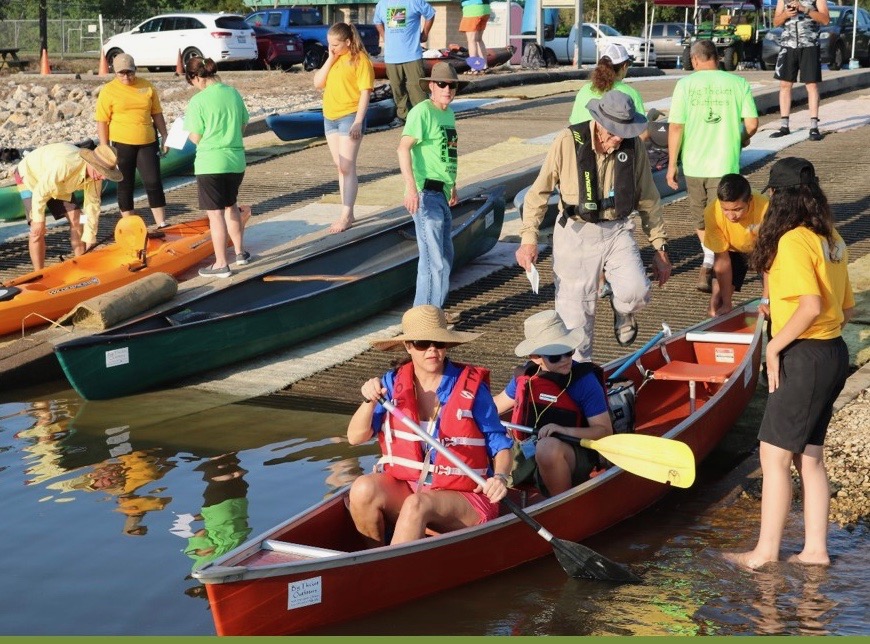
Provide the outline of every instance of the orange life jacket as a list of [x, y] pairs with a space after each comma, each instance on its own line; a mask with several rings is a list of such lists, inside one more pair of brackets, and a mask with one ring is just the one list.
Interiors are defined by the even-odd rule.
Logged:
[[[433, 463], [428, 455], [429, 447], [409, 429], [387, 414], [383, 428], [377, 435], [383, 456], [378, 463], [387, 472], [397, 479], [411, 481], [423, 481], [432, 473], [431, 489], [473, 491], [478, 485], [440, 454], [436, 453]], [[489, 383], [489, 370], [473, 366], [458, 365], [462, 371], [441, 412], [437, 439], [477, 473], [485, 477], [489, 470], [489, 458], [484, 437], [472, 416], [472, 407], [481, 382]], [[407, 363], [397, 369], [392, 396], [392, 403], [410, 418], [419, 424], [419, 419], [412, 363]]]

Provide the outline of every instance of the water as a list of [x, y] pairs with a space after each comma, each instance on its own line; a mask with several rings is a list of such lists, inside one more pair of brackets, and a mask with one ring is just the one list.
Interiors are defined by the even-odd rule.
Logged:
[[[228, 402], [215, 396], [165, 392], [100, 403], [85, 403], [69, 390], [20, 395], [27, 400], [0, 402], [0, 494], [4, 509], [0, 635], [206, 635], [215, 633], [201, 586], [189, 576], [194, 563], [218, 555], [246, 537], [256, 535], [330, 494], [373, 465], [377, 446], [351, 448], [343, 438], [348, 418], [340, 414], [272, 409]], [[870, 634], [864, 614], [870, 600], [868, 528], [831, 530], [832, 568], [819, 570], [784, 564], [763, 573], [740, 572], [724, 562], [717, 552], [750, 546], [757, 527], [758, 503], [748, 500], [720, 503], [723, 487], [716, 476], [702, 475], [691, 490], [673, 492], [658, 506], [585, 543], [608, 557], [627, 564], [644, 578], [642, 586], [618, 586], [570, 579], [552, 557], [456, 590], [379, 615], [332, 627], [321, 634], [623, 635], [714, 634]], [[785, 548], [796, 551], [800, 546], [799, 517], [791, 516]]]

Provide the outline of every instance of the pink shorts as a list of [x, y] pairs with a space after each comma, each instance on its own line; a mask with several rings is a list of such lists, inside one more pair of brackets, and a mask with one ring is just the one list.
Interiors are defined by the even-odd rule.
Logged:
[[[485, 494], [461, 491], [455, 491], [464, 497], [469, 503], [477, 514], [479, 519], [475, 525], [479, 525], [499, 517], [499, 503], [491, 503]], [[406, 481], [412, 492], [416, 492], [417, 486], [417, 482]]]

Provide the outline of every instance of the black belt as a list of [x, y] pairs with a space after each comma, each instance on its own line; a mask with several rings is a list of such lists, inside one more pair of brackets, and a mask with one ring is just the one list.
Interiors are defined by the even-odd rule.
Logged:
[[558, 222], [560, 226], [565, 227], [568, 219], [576, 220], [579, 219], [588, 223], [598, 223], [602, 220], [600, 213], [607, 209], [615, 207], [615, 202], [613, 197], [608, 197], [597, 203], [590, 203], [583, 207], [576, 205], [563, 205], [563, 210]]
[[423, 190], [429, 191], [444, 192], [445, 182], [436, 180], [428, 179], [424, 179]]

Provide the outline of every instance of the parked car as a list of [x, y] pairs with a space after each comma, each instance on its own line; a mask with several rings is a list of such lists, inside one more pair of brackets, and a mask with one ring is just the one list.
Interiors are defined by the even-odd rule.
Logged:
[[691, 23], [673, 22], [664, 22], [650, 24], [649, 39], [654, 46], [656, 57], [656, 62], [659, 67], [674, 66], [681, 57], [683, 52], [683, 40], [694, 33], [694, 27]]
[[115, 56], [120, 53], [131, 54], [139, 67], [147, 67], [153, 71], [162, 67], [176, 67], [179, 51], [185, 64], [192, 57], [199, 56], [213, 59], [217, 64], [234, 62], [251, 63], [257, 58], [257, 48], [253, 30], [240, 15], [217, 13], [175, 13], [155, 16], [128, 31], [110, 37], [102, 47], [110, 67]]
[[[609, 25], [593, 23], [583, 23], [582, 28], [582, 64], [596, 64], [598, 60], [598, 54], [608, 43], [622, 44], [634, 59], [633, 65], [643, 65], [646, 51], [646, 43], [643, 38], [634, 36], [625, 36]], [[545, 39], [544, 48], [545, 60], [548, 66], [558, 63], [569, 64], [573, 62], [576, 36], [576, 26], [571, 28], [568, 37], [554, 37], [550, 39]], [[656, 64], [656, 49], [651, 43], [650, 47], [648, 64], [652, 66]]]
[[[830, 23], [820, 29], [820, 52], [821, 62], [828, 65], [831, 70], [838, 70], [847, 66], [852, 54], [853, 17], [854, 11], [852, 6], [829, 5]], [[855, 56], [862, 66], [870, 66], [870, 12], [862, 8], [858, 8]], [[762, 57], [767, 67], [774, 68], [780, 49], [779, 43], [783, 27], [769, 29], [763, 42]]]
[[[304, 68], [309, 71], [321, 67], [326, 58], [328, 48], [327, 35], [330, 25], [324, 24], [321, 12], [318, 8], [309, 6], [294, 6], [290, 7], [279, 7], [252, 12], [245, 17], [245, 21], [251, 26], [264, 26], [299, 35], [303, 41], [305, 58], [303, 64]], [[355, 24], [365, 47], [368, 53], [373, 56], [380, 54], [379, 35], [375, 26]]]
[[289, 69], [293, 65], [302, 63], [304, 58], [304, 47], [302, 39], [299, 35], [281, 31], [267, 27], [254, 26], [253, 30], [255, 34], [258, 53], [258, 63], [267, 68], [274, 68]]
[[691, 44], [697, 40], [709, 40], [715, 45], [723, 68], [729, 72], [749, 66], [760, 66], [763, 70], [762, 44], [767, 28], [765, 13], [761, 9], [762, 0], [754, 0], [750, 2], [721, 2], [717, 0], [701, 0], [698, 4], [698, 10], [695, 15], [694, 33], [683, 40], [682, 66], [688, 70], [692, 69], [690, 50]]

